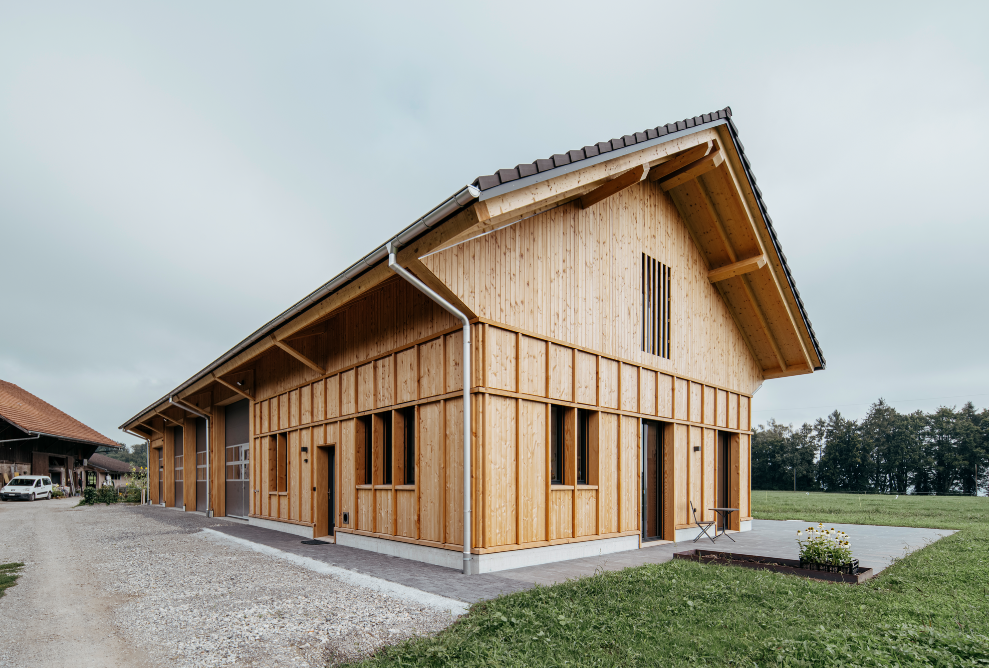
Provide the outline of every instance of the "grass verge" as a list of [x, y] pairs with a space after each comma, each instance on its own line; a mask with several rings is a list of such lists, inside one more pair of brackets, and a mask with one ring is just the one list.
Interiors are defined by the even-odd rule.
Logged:
[[0, 599], [4, 594], [7, 588], [14, 586], [24, 564], [20, 562], [12, 562], [10, 563], [0, 564]]
[[905, 558], [866, 584], [855, 586], [819, 582], [768, 572], [679, 561], [603, 573], [563, 584], [514, 594], [475, 605], [465, 617], [435, 638], [410, 641], [381, 651], [367, 663], [373, 666], [837, 666], [989, 666], [989, 499], [937, 498], [886, 507], [883, 499], [870, 499], [870, 508], [855, 495], [813, 495], [753, 492], [754, 517], [854, 523], [880, 523], [962, 530]]

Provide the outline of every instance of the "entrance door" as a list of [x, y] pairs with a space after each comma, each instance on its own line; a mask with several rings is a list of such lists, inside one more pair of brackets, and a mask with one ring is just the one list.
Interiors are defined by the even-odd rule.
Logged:
[[[717, 471], [717, 507], [732, 507], [730, 477], [731, 463], [731, 432], [718, 432]], [[723, 523], [723, 516], [719, 512], [717, 518], [719, 530], [721, 530]]]
[[173, 450], [174, 455], [173, 459], [174, 465], [174, 507], [178, 508], [182, 508], [184, 504], [184, 453], [183, 430], [182, 426], [173, 428], [173, 437], [174, 441]]
[[158, 482], [158, 502], [161, 506], [165, 504], [164, 491], [164, 480], [163, 457], [163, 448], [157, 448]]
[[642, 541], [658, 540], [663, 537], [663, 431], [661, 423], [643, 420], [642, 425], [642, 481]]
[[335, 502], [335, 448], [329, 448], [328, 457], [328, 496], [327, 500], [328, 506], [328, 535], [333, 536], [335, 531], [335, 519], [336, 515]]
[[249, 479], [249, 459], [250, 455], [249, 436], [249, 401], [245, 399], [225, 407], [224, 433], [225, 447], [225, 514], [229, 516], [247, 518], [250, 512]]
[[196, 418], [196, 510], [202, 512], [207, 511], [207, 421], [202, 418]]

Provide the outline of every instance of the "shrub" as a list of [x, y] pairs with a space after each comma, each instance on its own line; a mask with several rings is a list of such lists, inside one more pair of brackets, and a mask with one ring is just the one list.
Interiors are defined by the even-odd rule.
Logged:
[[58, 499], [60, 498], [64, 498], [66, 495], [63, 489], [59, 486], [55, 486], [52, 490], [52, 498]]
[[115, 488], [111, 486], [102, 486], [97, 491], [95, 497], [95, 502], [107, 504], [117, 503], [119, 500], [119, 494]]
[[97, 489], [93, 487], [87, 487], [83, 489], [82, 500], [80, 501], [80, 505], [92, 505], [96, 503], [96, 499]]

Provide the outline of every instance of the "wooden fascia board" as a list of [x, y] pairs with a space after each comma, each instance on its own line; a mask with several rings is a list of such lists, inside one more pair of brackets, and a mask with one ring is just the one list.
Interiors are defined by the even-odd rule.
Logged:
[[758, 270], [766, 265], [767, 261], [764, 253], [751, 258], [741, 260], [713, 269], [708, 272], [708, 279], [710, 283], [715, 283]]
[[649, 165], [641, 164], [595, 188], [580, 198], [580, 207], [586, 209], [643, 180], [649, 172]]
[[[734, 144], [727, 128], [718, 127], [714, 129], [721, 138], [722, 146], [733, 147], [727, 153], [724, 166], [733, 183], [741, 203], [743, 211], [760, 246], [761, 252], [767, 256], [767, 266], [786, 307], [787, 316], [795, 330], [806, 362], [812, 369], [821, 364], [807, 328], [804, 324], [803, 317], [796, 318], [793, 313], [800, 313], [800, 309], [787, 281], [785, 289], [778, 277], [784, 270], [775, 250], [767, 224], [763, 220], [755, 195], [748, 186], [748, 179], [738, 179], [738, 173], [744, 170], [740, 158], [734, 149]], [[753, 215], [753, 211], [758, 212], [758, 217]], [[774, 251], [768, 252], [767, 247]]]
[[218, 383], [224, 386], [245, 398], [251, 400], [255, 399], [254, 394], [248, 390], [224, 379], [215, 373], [211, 376], [210, 380]]

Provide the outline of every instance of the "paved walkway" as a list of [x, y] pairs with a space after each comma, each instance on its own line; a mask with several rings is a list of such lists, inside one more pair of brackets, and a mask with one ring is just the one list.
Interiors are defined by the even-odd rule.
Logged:
[[[181, 526], [186, 532], [206, 528], [349, 570], [469, 603], [531, 588], [536, 584], [548, 585], [594, 574], [597, 570], [616, 570], [653, 563], [664, 563], [672, 559], [675, 552], [696, 548], [701, 548], [783, 558], [797, 558], [796, 530], [810, 526], [806, 522], [754, 520], [752, 532], [730, 534], [735, 542], [721, 536], [714, 545], [706, 537], [696, 543], [665, 543], [637, 550], [466, 577], [456, 570], [339, 545], [302, 545], [300, 536], [204, 516], [145, 506], [137, 511], [152, 514], [156, 519]], [[829, 524], [849, 534], [855, 555], [863, 567], [871, 567], [878, 573], [897, 559], [955, 532], [950, 530], [839, 524]]]

